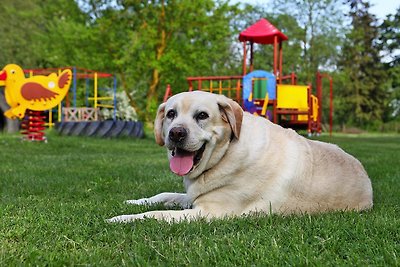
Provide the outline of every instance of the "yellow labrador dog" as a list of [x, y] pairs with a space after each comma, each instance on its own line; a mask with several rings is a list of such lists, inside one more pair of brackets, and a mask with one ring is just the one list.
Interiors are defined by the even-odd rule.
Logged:
[[171, 170], [179, 176], [183, 176], [186, 194], [174, 193], [162, 193], [152, 197], [135, 200], [128, 200], [127, 203], [140, 205], [144, 204], [163, 203], [167, 205], [181, 205], [184, 210], [174, 210], [152, 211], [140, 214], [118, 216], [110, 219], [109, 222], [126, 222], [146, 218], [153, 218], [170, 222], [200, 218], [217, 218], [247, 214], [257, 212], [285, 214], [322, 212], [336, 210], [362, 210], [371, 208], [373, 204], [373, 195], [370, 179], [359, 161], [335, 145], [306, 139], [290, 129], [286, 129], [267, 120], [242, 111], [241, 107], [235, 102], [223, 96], [199, 91], [181, 93], [173, 96], [167, 102], [160, 105], [155, 122], [155, 138], [159, 145], [166, 146]]

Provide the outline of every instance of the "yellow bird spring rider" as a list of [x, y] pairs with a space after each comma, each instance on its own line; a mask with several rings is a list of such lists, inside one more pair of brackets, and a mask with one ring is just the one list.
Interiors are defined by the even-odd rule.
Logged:
[[27, 135], [27, 139], [37, 141], [45, 141], [44, 132], [44, 116], [41, 115], [42, 111], [51, 109], [59, 104], [65, 97], [70, 87], [72, 79], [72, 73], [70, 69], [63, 70], [60, 74], [52, 73], [48, 76], [40, 75], [26, 77], [22, 68], [15, 64], [9, 64], [4, 67], [0, 73], [0, 86], [5, 86], [5, 97], [10, 109], [3, 114], [10, 119], [24, 119], [26, 112], [29, 115], [27, 119], [23, 121], [22, 126], [26, 131], [22, 133]]

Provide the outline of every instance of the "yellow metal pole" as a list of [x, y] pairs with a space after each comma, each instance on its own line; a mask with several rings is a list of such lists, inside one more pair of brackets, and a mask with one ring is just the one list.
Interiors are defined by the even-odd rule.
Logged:
[[98, 87], [97, 82], [97, 72], [95, 72], [94, 75], [94, 108], [97, 108], [97, 96], [98, 90], [97, 85]]
[[261, 115], [266, 117], [267, 110], [269, 99], [268, 91], [265, 96], [264, 103], [262, 109]]
[[61, 106], [61, 102], [58, 106], [58, 122], [61, 122], [61, 113], [62, 111]]
[[51, 129], [53, 125], [52, 118], [52, 111], [50, 108], [49, 113], [49, 120], [48, 125], [50, 129]]
[[[61, 101], [58, 105], [58, 116], [57, 121], [60, 122], [61, 122]], [[52, 126], [52, 111], [50, 108], [49, 113], [50, 113], [49, 115], [49, 119], [50, 129]], [[58, 69], [58, 75], [62, 74], [61, 73], [61, 69]]]

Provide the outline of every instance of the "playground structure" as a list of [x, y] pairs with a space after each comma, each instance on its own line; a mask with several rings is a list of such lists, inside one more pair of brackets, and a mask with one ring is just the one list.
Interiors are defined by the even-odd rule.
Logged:
[[[70, 67], [73, 73], [72, 96], [66, 96], [65, 105], [58, 109], [58, 122], [54, 125], [57, 132], [62, 135], [79, 136], [102, 137], [114, 138], [119, 137], [129, 137], [140, 138], [144, 137], [144, 133], [143, 124], [139, 121], [127, 121], [117, 120], [117, 100], [116, 96], [117, 86], [117, 81], [116, 76], [109, 73], [99, 72], [82, 68], [74, 67]], [[82, 95], [78, 95], [82, 90], [78, 89], [78, 83], [81, 79], [85, 81], [83, 90], [84, 98], [84, 103], [80, 102], [85, 106], [79, 106], [78, 100], [82, 100]], [[104, 108], [112, 111], [112, 119], [107, 119], [103, 118], [100, 111]], [[49, 124], [51, 121], [51, 112], [49, 112]], [[44, 70], [34, 70], [32, 71], [39, 72]], [[93, 86], [93, 90], [89, 89]], [[112, 95], [109, 95], [111, 91]]]
[[[282, 64], [283, 66], [283, 54], [282, 43], [289, 38], [281, 32], [266, 19], [261, 19], [240, 33], [239, 37], [239, 41], [243, 43], [243, 70], [242, 75], [228, 76], [188, 77], [187, 80], [189, 87], [189, 91], [198, 90], [225, 95], [240, 103], [245, 111], [265, 117], [284, 126], [296, 128], [306, 128], [309, 135], [314, 134], [320, 134], [322, 130], [322, 106], [323, 100], [322, 87], [322, 80], [325, 78], [329, 79], [330, 104], [329, 107], [329, 132], [332, 133], [332, 115], [333, 107], [332, 78], [328, 75], [317, 72], [316, 77], [316, 93], [313, 94], [311, 84], [303, 85], [297, 85], [297, 75], [293, 72], [289, 75], [283, 75]], [[269, 45], [273, 45], [273, 72], [271, 73], [261, 70], [254, 70], [253, 58], [254, 50], [254, 44]], [[167, 88], [164, 97], [164, 102], [173, 94], [169, 85]], [[250, 48], [250, 58], [248, 58], [247, 51], [248, 45]]]
[[[140, 138], [144, 136], [143, 126], [141, 122], [129, 121], [117, 121], [116, 114], [117, 101], [116, 97], [117, 79], [113, 74], [98, 72], [76, 67], [64, 67], [62, 68], [30, 69], [21, 70], [20, 80], [24, 79], [26, 73], [31, 77], [51, 77], [57, 73], [61, 73], [68, 72], [70, 76], [69, 83], [71, 89], [64, 94], [65, 98], [63, 102], [59, 101], [55, 104], [41, 109], [42, 113], [33, 112], [29, 112], [30, 116], [26, 117], [35, 120], [31, 124], [23, 122], [21, 126], [23, 129], [32, 124], [38, 126], [35, 130], [40, 131], [42, 136], [44, 136], [43, 131], [47, 125], [50, 129], [54, 126], [57, 131], [62, 135], [70, 135], [108, 137], [118, 137], [123, 136]], [[112, 119], [104, 120], [99, 112], [103, 107], [112, 111]], [[111, 87], [106, 85], [112, 81]], [[25, 90], [30, 92], [32, 88]], [[78, 82], [84, 80], [83, 84]], [[112, 95], [106, 95], [112, 92]], [[25, 117], [22, 114], [20, 118]], [[93, 90], [89, 89], [93, 86]], [[36, 116], [34, 119], [32, 115]], [[35, 139], [39, 140], [39, 137]]]
[[[66, 96], [64, 103], [59, 103], [56, 116], [58, 122], [69, 121], [96, 121], [100, 119], [100, 108], [107, 108], [113, 110], [113, 118], [115, 121], [116, 115], [116, 88], [117, 86], [116, 77], [111, 74], [99, 72], [73, 66], [73, 67], [52, 68], [38, 69], [28, 69], [24, 72], [33, 75], [47, 75], [52, 72], [58, 72], [67, 69], [72, 70], [72, 86], [70, 92]], [[106, 80], [112, 80], [112, 85], [108, 87], [112, 89], [113, 95], [105, 96], [100, 96], [98, 92], [102, 89], [99, 86], [99, 79]], [[50, 128], [54, 126], [53, 119], [55, 110], [49, 110], [48, 118], [49, 117], [48, 125]], [[79, 103], [80, 105], [84, 104], [84, 106], [79, 106], [78, 102], [82, 97], [79, 93], [79, 87], [83, 87], [84, 103]], [[80, 80], [84, 80], [84, 87], [79, 82]], [[91, 84], [92, 82], [93, 91], [90, 90]]]
[[22, 126], [23, 131], [21, 132], [24, 136], [26, 140], [37, 141], [46, 141], [44, 134], [44, 117], [41, 113], [45, 110], [50, 109], [58, 105], [67, 94], [71, 84], [72, 73], [68, 69], [58, 73], [51, 73], [47, 76], [40, 75], [25, 77], [24, 72], [20, 66], [13, 64], [7, 64], [0, 73], [0, 85], [5, 86], [5, 98], [10, 107], [3, 115], [11, 119], [23, 119]]

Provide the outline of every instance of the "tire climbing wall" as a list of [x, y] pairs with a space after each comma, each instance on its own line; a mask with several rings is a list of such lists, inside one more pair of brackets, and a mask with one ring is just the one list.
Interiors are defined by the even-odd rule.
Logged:
[[88, 136], [93, 137], [116, 138], [121, 137], [144, 138], [144, 131], [142, 122], [136, 121], [119, 121], [107, 120], [105, 121], [98, 121], [62, 122], [56, 124], [55, 127], [56, 131], [61, 135], [74, 136]]

